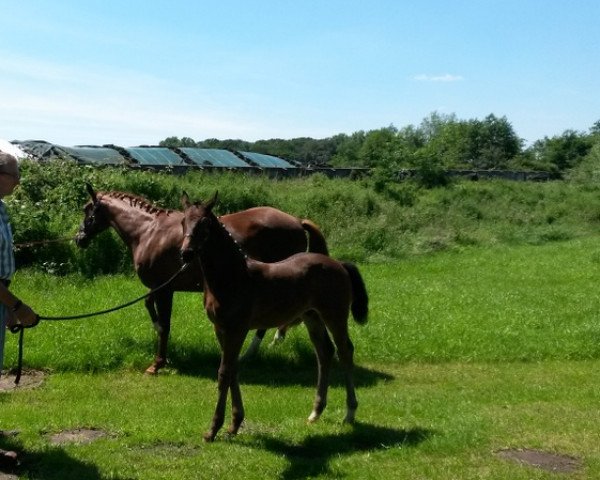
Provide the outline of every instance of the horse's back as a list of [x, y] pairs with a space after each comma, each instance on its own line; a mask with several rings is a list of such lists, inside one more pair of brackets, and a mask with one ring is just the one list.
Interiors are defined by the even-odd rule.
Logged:
[[305, 232], [300, 220], [294, 216], [272, 207], [254, 207], [243, 211], [221, 216], [220, 220], [232, 236], [252, 258], [265, 262], [275, 262], [286, 258], [298, 252], [307, 251], [307, 241]]

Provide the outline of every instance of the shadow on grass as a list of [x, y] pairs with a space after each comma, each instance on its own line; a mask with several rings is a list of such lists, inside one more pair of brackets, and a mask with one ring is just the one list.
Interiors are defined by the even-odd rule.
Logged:
[[[241, 384], [283, 386], [299, 386], [314, 387], [316, 383], [317, 367], [315, 353], [310, 349], [295, 344], [292, 351], [276, 352], [260, 352], [257, 356], [240, 363], [239, 376]], [[170, 365], [179, 371], [183, 375], [198, 376], [216, 379], [220, 360], [219, 352], [210, 352], [191, 350], [182, 354], [176, 350], [170, 356]], [[373, 386], [382, 381], [390, 381], [394, 377], [386, 373], [364, 368], [359, 365], [355, 365], [354, 374], [355, 386], [360, 387], [366, 387]], [[343, 377], [343, 371], [336, 359], [332, 367], [330, 385], [336, 387], [345, 385]]]
[[[57, 447], [48, 448], [40, 452], [30, 452], [24, 451], [20, 444], [12, 438], [0, 437], [0, 448], [6, 450], [13, 450], [19, 452], [20, 464], [12, 469], [8, 468], [4, 469], [0, 468], [0, 478], [4, 472], [6, 474], [11, 474], [20, 478], [34, 478], [40, 480], [101, 480], [109, 477], [103, 476], [95, 465], [74, 458], [62, 449]], [[123, 477], [117, 477], [111, 476], [110, 479], [121, 480], [128, 480]]]
[[[310, 344], [291, 339], [272, 349], [266, 343], [255, 356], [240, 363], [240, 381], [245, 384], [281, 386], [301, 386], [314, 387], [316, 383], [317, 368], [315, 355]], [[123, 337], [114, 345], [110, 347], [110, 356], [103, 356], [97, 359], [93, 359], [93, 351], [89, 354], [91, 358], [84, 358], [77, 362], [60, 366], [52, 365], [53, 370], [61, 372], [106, 372], [115, 371], [127, 366], [143, 373], [154, 357], [154, 347], [151, 342], [130, 337]], [[182, 375], [207, 378], [216, 380], [220, 359], [220, 353], [217, 346], [204, 344], [194, 345], [178, 345], [172, 342], [169, 350], [167, 367], [175, 370]], [[383, 381], [393, 380], [393, 376], [387, 373], [361, 367], [356, 363], [354, 373], [356, 387], [369, 387]], [[330, 386], [344, 386], [343, 372], [336, 358], [332, 366]], [[128, 352], [148, 352], [147, 356], [136, 355], [132, 362]], [[35, 364], [31, 367], [43, 368]]]
[[278, 455], [284, 456], [289, 464], [279, 478], [285, 480], [291, 480], [305, 478], [313, 478], [332, 473], [329, 464], [330, 460], [339, 456], [363, 452], [413, 447], [425, 441], [435, 433], [431, 430], [416, 428], [405, 430], [378, 426], [362, 423], [358, 423], [353, 426], [351, 431], [340, 434], [314, 435], [307, 436], [300, 444], [293, 444], [272, 437], [260, 435], [255, 438], [259, 447]]

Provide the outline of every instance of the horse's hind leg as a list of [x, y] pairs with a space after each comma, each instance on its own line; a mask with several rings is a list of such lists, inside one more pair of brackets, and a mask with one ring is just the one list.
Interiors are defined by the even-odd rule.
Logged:
[[170, 290], [166, 290], [153, 294], [146, 298], [145, 305], [151, 317], [153, 324], [158, 336], [157, 352], [154, 361], [146, 370], [146, 374], [157, 374], [159, 369], [166, 365], [168, 341], [170, 333], [170, 325], [174, 292]]
[[309, 336], [315, 348], [317, 359], [318, 376], [317, 383], [317, 391], [312, 411], [307, 420], [311, 423], [317, 421], [320, 417], [327, 404], [327, 395], [329, 383], [329, 375], [334, 352], [334, 347], [328, 334], [324, 324], [316, 313], [310, 311], [305, 317], [304, 322], [308, 330]]
[[337, 350], [339, 360], [344, 370], [346, 387], [346, 398], [347, 412], [343, 423], [354, 423], [358, 403], [355, 392], [355, 387], [353, 377], [354, 364], [353, 359], [354, 348], [348, 334], [347, 321], [347, 317], [342, 321], [328, 322], [328, 327], [333, 337]]
[[285, 338], [287, 331], [288, 326], [286, 325], [287, 326], [282, 326], [277, 329], [273, 339], [270, 344], [271, 347], [283, 342]]
[[254, 356], [258, 351], [267, 330], [261, 329], [256, 331], [251, 343], [246, 351], [240, 359], [240, 361], [245, 361]]

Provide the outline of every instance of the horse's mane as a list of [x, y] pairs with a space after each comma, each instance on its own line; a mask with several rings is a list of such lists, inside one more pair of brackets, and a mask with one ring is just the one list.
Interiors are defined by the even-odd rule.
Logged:
[[156, 206], [143, 197], [131, 193], [115, 191], [111, 191], [109, 192], [98, 192], [98, 196], [105, 196], [119, 200], [128, 201], [131, 206], [138, 208], [148, 213], [158, 215], [162, 213], [169, 215], [173, 210]]

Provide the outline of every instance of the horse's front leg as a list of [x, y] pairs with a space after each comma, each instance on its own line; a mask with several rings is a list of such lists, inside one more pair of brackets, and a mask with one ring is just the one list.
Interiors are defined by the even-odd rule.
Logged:
[[204, 436], [204, 441], [213, 441], [224, 422], [225, 410], [228, 392], [231, 387], [232, 393], [232, 423], [228, 431], [230, 434], [236, 434], [244, 419], [244, 410], [241, 393], [237, 377], [237, 367], [239, 354], [245, 338], [247, 334], [247, 330], [231, 331], [221, 329], [215, 326], [215, 330], [217, 338], [221, 347], [221, 362], [218, 373], [218, 399], [210, 429]]
[[146, 370], [146, 374], [157, 374], [159, 369], [166, 365], [167, 357], [167, 350], [170, 331], [170, 324], [173, 300], [173, 290], [166, 290], [147, 297], [145, 301], [145, 305], [149, 313], [158, 336], [157, 350], [154, 361]]

